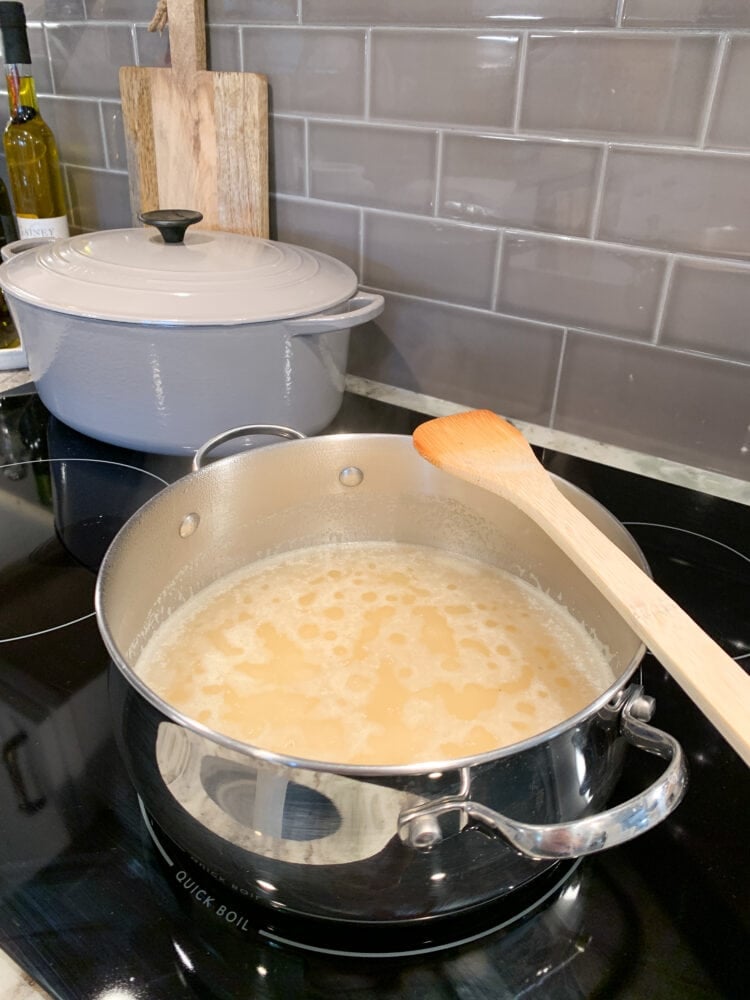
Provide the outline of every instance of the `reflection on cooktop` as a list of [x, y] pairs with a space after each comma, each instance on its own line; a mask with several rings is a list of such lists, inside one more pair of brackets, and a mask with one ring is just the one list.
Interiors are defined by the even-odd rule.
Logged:
[[14, 463], [3, 467], [0, 482], [0, 507], [4, 527], [0, 537], [0, 641], [16, 639], [59, 628], [93, 613], [95, 574], [109, 544], [130, 515], [164, 487], [165, 481], [149, 472], [117, 463], [94, 460], [67, 458]]
[[704, 630], [714, 637], [726, 652], [735, 659], [750, 655], [750, 636], [748, 632], [748, 582], [750, 578], [750, 557], [732, 546], [695, 531], [671, 525], [626, 521], [625, 525], [642, 548], [648, 551], [648, 560], [653, 574], [659, 583]]

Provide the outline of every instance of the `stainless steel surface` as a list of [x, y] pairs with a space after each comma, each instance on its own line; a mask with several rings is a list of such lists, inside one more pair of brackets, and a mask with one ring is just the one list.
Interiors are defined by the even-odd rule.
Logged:
[[411, 846], [424, 849], [434, 847], [442, 838], [440, 826], [429, 822], [452, 812], [457, 812], [500, 834], [521, 853], [533, 859], [576, 858], [624, 843], [645, 832], [663, 820], [680, 802], [687, 788], [687, 768], [681, 747], [671, 736], [645, 723], [639, 716], [640, 711], [654, 699], [643, 698], [641, 687], [633, 684], [620, 699], [620, 732], [630, 744], [670, 761], [663, 774], [641, 793], [610, 809], [569, 822], [538, 825], [523, 823], [502, 815], [470, 799], [471, 785], [469, 769], [459, 795], [434, 800], [426, 806], [418, 806], [401, 813], [398, 829], [403, 840]]
[[[399, 818], [405, 810], [459, 794], [468, 780], [473, 802], [522, 824], [545, 825], [570, 822], [603, 810], [620, 773], [626, 743], [609, 707], [638, 667], [644, 647], [586, 578], [526, 517], [497, 497], [441, 472], [418, 457], [408, 436], [348, 434], [282, 443], [224, 459], [185, 477], [147, 503], [120, 532], [101, 566], [96, 597], [98, 624], [113, 660], [111, 695], [120, 748], [134, 784], [154, 819], [176, 842], [213, 871], [266, 904], [309, 915], [356, 921], [400, 921], [451, 913], [512, 891], [555, 863], [523, 857], [507, 843], [469, 826], [460, 810], [439, 818], [441, 841], [429, 851], [414, 850], [399, 837]], [[145, 686], [132, 668], [147, 640], [174, 609], [213, 581], [261, 557], [314, 544], [387, 539], [429, 545], [477, 557], [533, 580], [558, 598], [611, 649], [615, 681], [592, 704], [559, 726], [519, 743], [471, 758], [377, 767], [299, 760], [244, 744], [184, 717]], [[625, 529], [593, 499], [560, 479], [559, 488], [636, 561], [643, 558]], [[197, 527], [184, 538], [178, 529], [187, 514], [198, 515]], [[358, 486], [341, 473], [354, 467], [363, 473]]]
[[216, 435], [205, 443], [197, 450], [193, 459], [192, 467], [193, 471], [197, 471], [205, 465], [205, 460], [211, 452], [223, 444], [240, 437], [256, 435], [266, 435], [275, 436], [291, 440], [305, 438], [304, 434], [291, 428], [273, 424], [252, 424], [234, 428]]

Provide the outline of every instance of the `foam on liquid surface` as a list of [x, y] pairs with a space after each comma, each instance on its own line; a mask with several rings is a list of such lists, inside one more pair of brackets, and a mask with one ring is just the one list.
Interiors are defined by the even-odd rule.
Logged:
[[453, 759], [509, 745], [558, 724], [589, 704], [615, 680], [604, 650], [571, 614], [538, 588], [487, 564], [437, 549], [397, 543], [349, 543], [298, 550], [252, 564], [197, 594], [157, 630], [139, 659], [136, 670], [148, 686], [175, 708], [217, 731], [262, 748], [305, 759], [371, 765], [406, 764]]

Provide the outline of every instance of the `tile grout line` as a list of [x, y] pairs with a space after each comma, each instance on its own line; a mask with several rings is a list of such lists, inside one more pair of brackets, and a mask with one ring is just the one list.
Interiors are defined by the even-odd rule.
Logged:
[[[572, 235], [562, 232], [542, 231], [520, 225], [503, 225], [499, 223], [478, 224], [463, 218], [437, 216], [446, 226], [483, 231], [504, 229], [507, 233], [515, 233], [538, 241], [600, 247], [626, 254], [659, 259], [678, 256], [694, 262], [716, 265], [720, 267], [750, 271], [750, 258], [714, 254], [678, 247], [657, 247], [619, 241], [614, 239], [593, 238], [587, 235]], [[417, 223], [434, 221], [434, 216], [427, 213], [372, 205], [362, 206], [357, 203], [332, 200], [328, 198], [310, 197], [313, 202], [327, 205], [344, 210], [364, 208], [373, 215], [410, 219]], [[306, 195], [297, 193], [280, 193], [276, 196], [283, 200], [303, 199]], [[102, 169], [80, 165], [84, 169]]]
[[364, 208], [360, 208], [358, 215], [359, 228], [358, 237], [358, 269], [361, 283], [365, 284], [365, 234], [366, 214]]
[[436, 152], [435, 175], [435, 183], [433, 189], [434, 199], [432, 218], [440, 218], [440, 213], [444, 148], [444, 134], [442, 130], [438, 130], [436, 141], [437, 147]]
[[[566, 135], [519, 129], [518, 133], [514, 133], [507, 128], [485, 125], [458, 124], [435, 120], [409, 120], [381, 117], [371, 117], [366, 120], [361, 117], [336, 113], [309, 112], [297, 109], [274, 111], [275, 117], [294, 118], [308, 117], [315, 122], [356, 128], [366, 126], [370, 128], [396, 131], [431, 132], [439, 129], [446, 133], [489, 140], [518, 139], [550, 146], [597, 148], [605, 147], [654, 153], [675, 154], [708, 158], [750, 160], [750, 146], [700, 148], [694, 143], [647, 140], [609, 134], [593, 137], [577, 133]], [[101, 99], [118, 100], [115, 95], [101, 95], [97, 96], [55, 94], [56, 99], [88, 101]]]
[[515, 135], [519, 132], [523, 92], [525, 85], [527, 56], [528, 48], [528, 32], [525, 31], [520, 33], [519, 37], [520, 43], [520, 49], [518, 55], [518, 69], [514, 99], [513, 119], [511, 129]]
[[497, 312], [498, 302], [500, 292], [501, 276], [503, 261], [505, 234], [505, 230], [501, 229], [498, 233], [497, 244], [495, 254], [495, 261], [493, 279], [490, 295], [490, 307], [493, 312]]
[[51, 54], [48, 31], [46, 24], [42, 26], [42, 34], [51, 83], [53, 96], [57, 96], [57, 87]]
[[617, 0], [615, 15], [615, 28], [623, 28], [623, 24], [624, 10], [625, 0]]
[[652, 335], [650, 343], [656, 346], [660, 345], [667, 305], [671, 291], [676, 263], [677, 259], [676, 255], [670, 255], [667, 259], [663, 281], [655, 316]]
[[98, 114], [100, 131], [104, 153], [105, 165], [105, 169], [112, 170], [108, 146], [105, 122], [104, 117], [103, 102], [101, 99], [98, 103]]
[[372, 87], [371, 83], [372, 65], [372, 29], [368, 29], [365, 33], [364, 38], [364, 92], [363, 97], [364, 109], [364, 121], [369, 122], [371, 118], [371, 97]]
[[697, 139], [699, 149], [705, 149], [711, 122], [714, 112], [719, 84], [724, 71], [728, 51], [730, 43], [730, 36], [724, 32], [719, 38], [709, 81], [707, 88]]
[[304, 153], [304, 198], [311, 201], [311, 170], [310, 143], [310, 124], [309, 119], [304, 119], [304, 131], [303, 135]]
[[402, 300], [417, 303], [425, 303], [463, 313], [480, 315], [492, 320], [507, 320], [520, 324], [542, 329], [553, 330], [563, 333], [580, 335], [586, 338], [628, 345], [635, 348], [658, 351], [665, 354], [676, 355], [693, 358], [697, 356], [709, 361], [730, 365], [750, 374], [750, 361], [714, 353], [706, 350], [698, 352], [692, 349], [660, 343], [654, 344], [640, 337], [569, 324], [562, 321], [556, 323], [552, 321], [503, 311], [493, 311], [484, 306], [447, 301], [412, 292], [397, 291], [364, 281], [361, 285], [368, 290], [380, 293], [395, 301]]
[[599, 169], [599, 175], [597, 179], [597, 185], [591, 212], [591, 223], [589, 231], [589, 238], [596, 241], [601, 222], [602, 207], [604, 196], [604, 188], [610, 150], [610, 146], [606, 143], [603, 148]]
[[566, 350], [569, 330], [565, 327], [562, 333], [562, 339], [551, 403], [548, 425], [550, 428], [554, 428], [557, 414], [558, 402], [564, 361]]

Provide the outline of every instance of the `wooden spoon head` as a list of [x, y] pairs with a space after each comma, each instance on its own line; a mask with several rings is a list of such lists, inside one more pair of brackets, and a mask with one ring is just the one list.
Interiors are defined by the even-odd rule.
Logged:
[[506, 495], [502, 485], [510, 477], [521, 475], [525, 479], [542, 474], [546, 481], [547, 475], [524, 436], [512, 425], [490, 410], [474, 410], [426, 421], [413, 431], [413, 441], [418, 452], [433, 465], [485, 488]]

